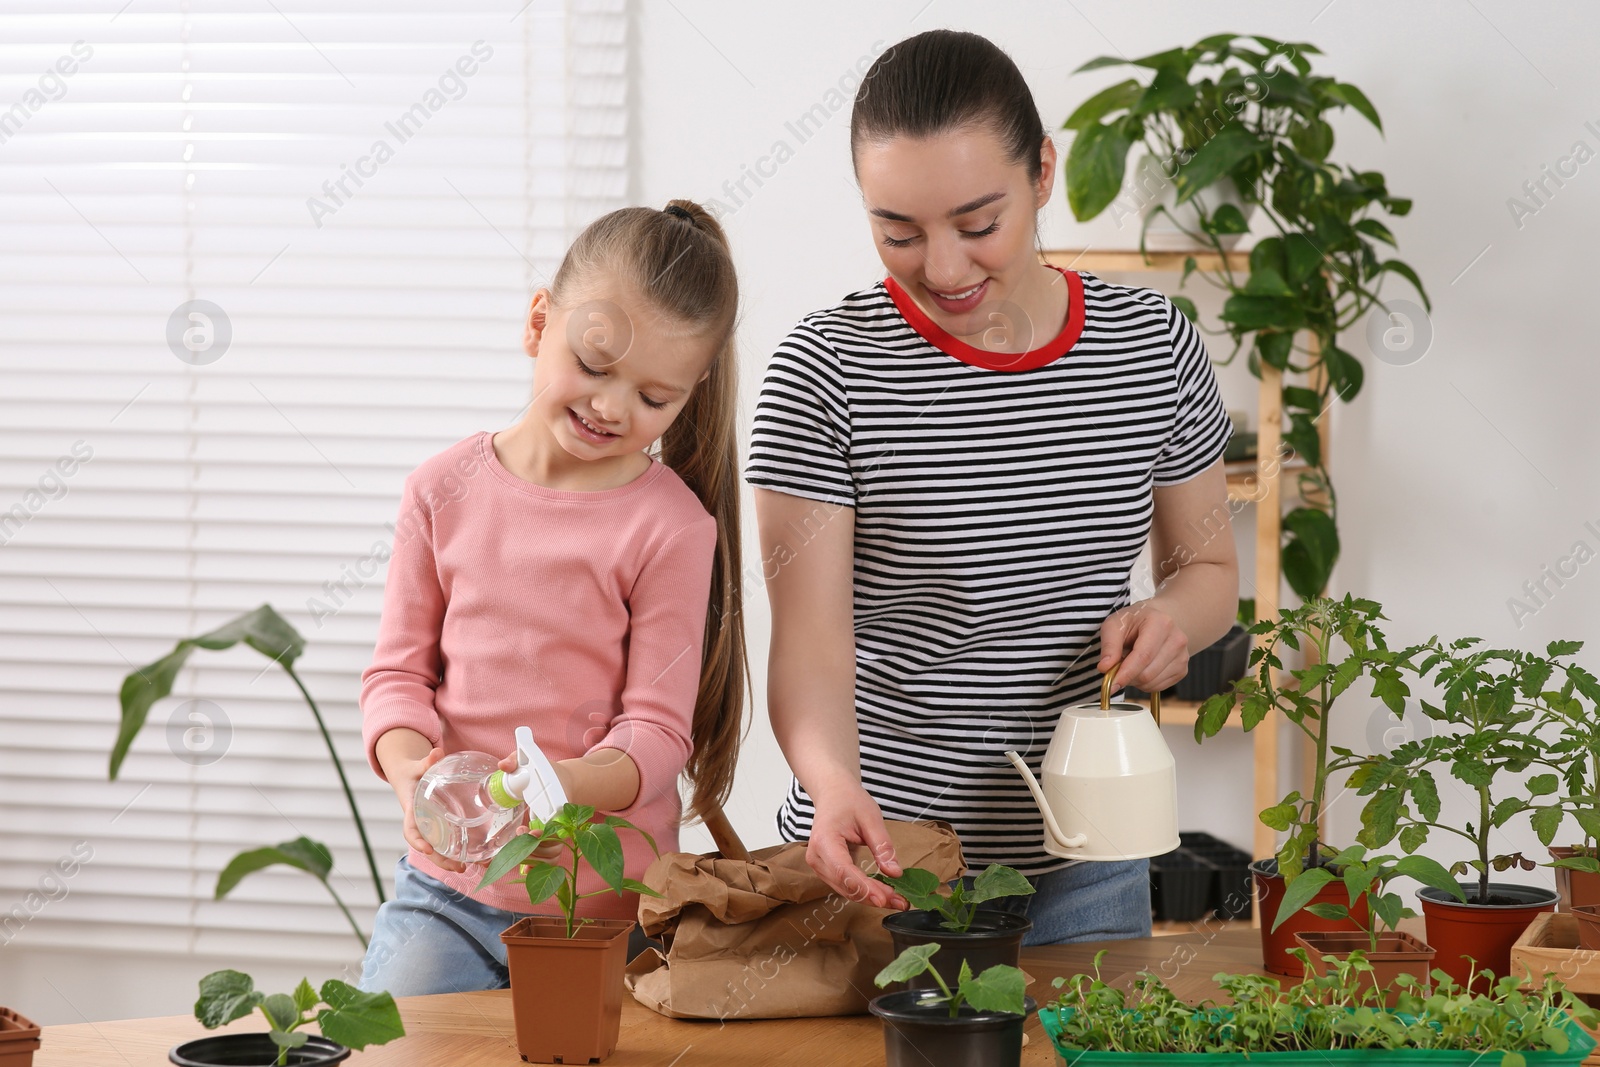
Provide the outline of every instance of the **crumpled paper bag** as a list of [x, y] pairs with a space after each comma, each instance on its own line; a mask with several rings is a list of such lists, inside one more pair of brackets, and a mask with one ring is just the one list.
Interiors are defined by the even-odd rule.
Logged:
[[[862, 1014], [878, 991], [872, 979], [892, 959], [891, 940], [880, 923], [890, 911], [848, 901], [832, 891], [806, 864], [804, 842], [759, 849], [743, 860], [679, 853], [663, 855], [646, 871], [643, 881], [663, 897], [641, 896], [640, 923], [646, 934], [664, 940], [666, 953], [649, 948], [628, 965], [626, 985], [640, 1003], [668, 1017], [729, 1020]], [[965, 872], [959, 840], [947, 823], [927, 821], [913, 823], [890, 821], [885, 824], [902, 867], [922, 867], [947, 882]], [[863, 845], [852, 850], [859, 868], [870, 858]]]

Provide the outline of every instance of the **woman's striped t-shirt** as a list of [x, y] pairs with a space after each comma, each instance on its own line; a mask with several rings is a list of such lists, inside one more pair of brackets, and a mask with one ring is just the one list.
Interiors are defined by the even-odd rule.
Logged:
[[[1031, 795], [1003, 753], [1016, 749], [1037, 771], [1062, 709], [1096, 695], [1100, 624], [1130, 599], [1130, 573], [1151, 528], [1153, 487], [1183, 483], [1219, 460], [1231, 430], [1204, 345], [1194, 326], [1161, 294], [1066, 271], [1070, 300], [1066, 325], [1053, 342], [1023, 354], [989, 353], [942, 333], [890, 279], [800, 321], [769, 363], [755, 416], [746, 478], [752, 485], [818, 501], [817, 525], [854, 508], [856, 695], [864, 786], [892, 819], [945, 819], [958, 831], [971, 869], [999, 862], [1036, 875], [1068, 865], [1042, 850], [1043, 826]], [[810, 835], [813, 802], [796, 780], [777, 817], [782, 836], [797, 841]]]

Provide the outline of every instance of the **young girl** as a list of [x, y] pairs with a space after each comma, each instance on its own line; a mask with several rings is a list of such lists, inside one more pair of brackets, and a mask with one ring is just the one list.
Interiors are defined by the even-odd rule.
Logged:
[[[395, 899], [381, 906], [364, 965], [361, 988], [405, 995], [505, 987], [509, 982], [499, 933], [533, 908], [515, 874], [479, 891], [481, 872], [435, 854], [416, 829], [413, 790], [426, 768], [461, 749], [509, 754], [515, 727], [527, 725], [553, 764], [570, 801], [619, 815], [652, 834], [662, 851], [676, 850], [682, 811], [676, 779], [687, 770], [696, 814], [727, 798], [740, 734], [746, 665], [742, 633], [736, 438], [735, 274], [723, 230], [698, 204], [675, 199], [664, 211], [628, 207], [595, 220], [572, 245], [549, 287], [533, 295], [523, 345], [534, 362], [533, 400], [519, 423], [498, 433], [479, 432], [422, 464], [405, 482], [373, 663], [362, 676], [363, 731], [370, 762], [400, 799], [409, 854], [398, 865]], [[632, 918], [638, 897], [605, 893], [580, 902], [583, 916]], [[622, 831], [628, 877], [641, 878], [653, 855], [641, 835]], [[597, 875], [584, 868], [579, 893], [604, 888]]]
[[[1036, 217], [1056, 183], [1056, 154], [1022, 73], [997, 46], [977, 35], [937, 29], [886, 50], [863, 79], [850, 120], [853, 164], [885, 279], [803, 319], [773, 355], [755, 415], [747, 479], [755, 486], [764, 557], [786, 560], [767, 579], [773, 609], [768, 704], [774, 731], [797, 777], [778, 817], [785, 837], [809, 840], [808, 860], [841, 893], [887, 905], [893, 893], [853, 867], [846, 845], [865, 842], [888, 873], [898, 873], [882, 817], [947, 819], [957, 828], [971, 869], [1002, 862], [1036, 879], [1037, 894], [1013, 899], [1032, 922], [1028, 945], [1149, 934], [1147, 861], [1075, 863], [1045, 853], [1040, 813], [1004, 753], [1014, 748], [1038, 768], [1063, 708], [1093, 698], [1103, 673], [1121, 661], [1117, 681], [1154, 692], [1184, 677], [1188, 649], [1205, 647], [1228, 630], [1239, 592], [1221, 459], [1230, 426], [1197, 330], [1163, 295], [1044, 265], [1036, 248]], [[1131, 605], [1130, 571], [1149, 539], [1162, 583], [1155, 596]]]

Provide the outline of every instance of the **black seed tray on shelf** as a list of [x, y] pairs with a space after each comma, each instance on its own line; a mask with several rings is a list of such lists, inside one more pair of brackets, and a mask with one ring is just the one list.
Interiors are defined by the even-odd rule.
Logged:
[[1250, 855], [1209, 834], [1201, 832], [1182, 832], [1180, 849], [1150, 859], [1152, 904], [1156, 920], [1192, 922], [1209, 913], [1223, 919], [1247, 918], [1252, 910], [1253, 880], [1249, 871]]

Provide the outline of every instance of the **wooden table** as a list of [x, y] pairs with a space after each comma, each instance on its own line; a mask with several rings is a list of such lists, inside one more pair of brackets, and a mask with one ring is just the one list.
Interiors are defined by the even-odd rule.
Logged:
[[[827, 1063], [839, 1067], [881, 1065], [885, 1059], [879, 1021], [872, 1016], [731, 1022], [673, 1020], [657, 1015], [625, 996], [618, 1050], [605, 1062], [612, 1067], [706, 1067]], [[1144, 939], [1025, 949], [1022, 966], [1034, 980], [1028, 991], [1043, 1004], [1054, 995], [1052, 978], [1089, 972], [1096, 952], [1108, 950], [1100, 971], [1107, 980], [1146, 968], [1162, 976], [1181, 996], [1200, 997], [1215, 991], [1209, 976], [1220, 971], [1261, 972], [1259, 932], [1248, 929], [1200, 928], [1191, 933]], [[408, 1036], [394, 1043], [354, 1054], [347, 1063], [367, 1067], [514, 1067], [522, 1062], [516, 1051], [508, 990], [398, 999]], [[157, 1067], [167, 1064], [167, 1051], [174, 1045], [206, 1033], [192, 1016], [45, 1027], [34, 1067]], [[1058, 1063], [1035, 1016], [1028, 1018], [1023, 1063], [1040, 1067]], [[228, 1029], [260, 1029], [260, 1016], [234, 1022]]]

